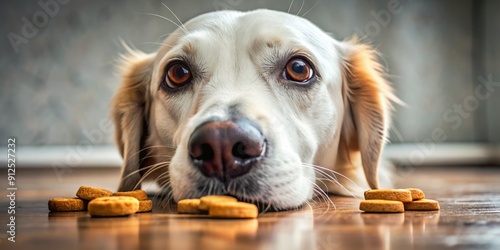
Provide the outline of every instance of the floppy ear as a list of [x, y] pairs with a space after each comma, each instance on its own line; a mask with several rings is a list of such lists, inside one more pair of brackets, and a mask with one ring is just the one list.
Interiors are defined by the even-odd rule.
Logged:
[[390, 119], [391, 101], [398, 101], [392, 92], [391, 88], [385, 79], [382, 66], [376, 60], [376, 53], [370, 46], [358, 43], [356, 39], [352, 39], [349, 41], [345, 42], [346, 46], [344, 57], [344, 71], [343, 90], [345, 113], [342, 128], [340, 145], [347, 155], [349, 161], [351, 153], [360, 151], [361, 157], [361, 161], [367, 182], [370, 188], [379, 188], [378, 175], [377, 170], [386, 139]]
[[124, 160], [122, 168], [121, 180], [118, 191], [129, 191], [140, 187], [139, 183], [141, 176], [140, 172], [142, 160], [146, 153], [143, 150], [148, 131], [147, 120], [149, 109], [148, 87], [151, 80], [151, 74], [154, 58], [154, 54], [146, 54], [126, 47], [128, 51], [128, 55], [122, 57], [120, 69], [122, 73], [122, 82], [112, 100], [111, 107], [112, 116], [115, 126], [115, 141]]

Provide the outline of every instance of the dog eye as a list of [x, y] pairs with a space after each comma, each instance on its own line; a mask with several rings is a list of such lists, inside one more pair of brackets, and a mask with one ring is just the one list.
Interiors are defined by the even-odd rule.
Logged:
[[285, 79], [297, 82], [305, 82], [311, 79], [314, 75], [314, 71], [311, 66], [309, 62], [302, 58], [291, 58], [287, 63], [284, 70], [283, 75]]
[[185, 63], [181, 62], [175, 62], [168, 66], [167, 71], [167, 76], [165, 80], [168, 87], [172, 88], [176, 88], [181, 87], [190, 82], [192, 78], [192, 76], [191, 72], [189, 68]]

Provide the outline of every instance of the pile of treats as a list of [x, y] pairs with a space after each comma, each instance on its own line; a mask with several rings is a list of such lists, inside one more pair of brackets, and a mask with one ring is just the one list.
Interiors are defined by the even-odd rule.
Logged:
[[48, 207], [51, 212], [63, 212], [86, 211], [93, 217], [104, 217], [125, 216], [137, 213], [138, 212], [148, 212], [152, 211], [152, 202], [143, 190], [138, 190], [126, 192], [116, 192], [114, 193], [108, 190], [86, 186], [81, 186], [77, 192], [75, 198], [53, 198], [48, 201]]
[[205, 196], [198, 199], [188, 199], [180, 200], [177, 207], [178, 213], [191, 214], [199, 214], [208, 213], [209, 217], [218, 218], [226, 218], [249, 219], [255, 219], [258, 215], [258, 207], [254, 204], [244, 202], [240, 202], [235, 198], [230, 196], [216, 195], [211, 195], [209, 196]]
[[425, 199], [425, 195], [422, 190], [415, 188], [408, 188], [404, 189], [387, 189], [369, 190], [364, 192], [365, 200], [361, 201], [359, 209], [367, 212], [390, 213], [400, 213], [406, 211], [426, 211], [439, 210], [440, 208], [438, 201], [429, 199]]

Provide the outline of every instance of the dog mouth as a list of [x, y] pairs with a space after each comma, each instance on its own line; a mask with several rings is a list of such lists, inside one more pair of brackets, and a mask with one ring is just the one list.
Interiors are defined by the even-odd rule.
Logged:
[[[268, 189], [258, 184], [258, 181], [247, 178], [243, 180], [233, 180], [226, 185], [225, 185], [215, 178], [208, 178], [198, 182], [197, 189], [198, 197], [210, 195], [222, 195], [235, 197], [239, 201], [251, 203], [256, 205], [260, 212], [272, 212], [287, 211], [291, 209], [291, 208], [276, 206], [277, 205], [268, 199], [272, 196]], [[297, 209], [301, 208], [303, 204], [295, 206], [292, 209]]]

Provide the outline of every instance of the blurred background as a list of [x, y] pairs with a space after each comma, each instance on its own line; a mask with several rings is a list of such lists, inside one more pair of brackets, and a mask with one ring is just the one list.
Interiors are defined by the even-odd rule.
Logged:
[[[430, 164], [491, 165], [500, 164], [500, 26], [500, 0], [350, 0], [294, 1], [290, 0], [268, 1], [219, 0], [197, 1], [163, 0], [183, 23], [201, 13], [224, 9], [247, 11], [260, 8], [288, 11], [304, 16], [337, 39], [341, 40], [356, 34], [373, 44], [382, 54], [379, 59], [386, 68], [397, 95], [406, 105], [396, 107], [386, 157], [403, 166], [414, 166]], [[120, 81], [113, 64], [123, 50], [120, 39], [146, 52], [155, 51], [166, 35], [175, 29], [176, 25], [147, 13], [164, 16], [176, 21], [172, 13], [163, 6], [161, 1], [107, 1], [42, 0], [38, 1], [0, 1], [0, 46], [1, 50], [0, 65], [0, 147], [6, 148], [8, 137], [16, 137], [20, 166], [51, 166], [55, 169], [67, 166], [120, 166], [121, 160], [113, 144], [113, 130], [108, 118], [110, 100]], [[2, 153], [0, 157], [3, 168], [6, 156]]]

